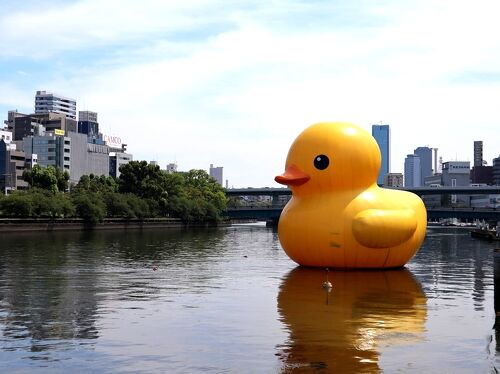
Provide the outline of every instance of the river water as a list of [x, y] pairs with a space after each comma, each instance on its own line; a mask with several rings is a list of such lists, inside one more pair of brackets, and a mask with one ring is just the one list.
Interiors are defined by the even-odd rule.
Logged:
[[297, 267], [282, 251], [275, 231], [260, 225], [242, 225], [215, 229], [13, 234], [0, 236], [0, 372], [13, 373], [321, 373], [405, 372], [424, 373], [490, 373], [499, 367], [496, 338], [494, 301], [493, 244], [472, 239], [464, 229], [429, 229], [423, 247], [404, 270], [331, 272], [327, 275], [334, 286], [330, 293], [321, 288], [327, 271]]

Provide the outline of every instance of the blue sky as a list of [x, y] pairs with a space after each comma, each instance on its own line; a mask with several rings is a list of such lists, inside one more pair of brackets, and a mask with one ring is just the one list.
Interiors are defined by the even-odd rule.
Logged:
[[136, 159], [157, 160], [162, 167], [175, 160], [181, 170], [196, 168], [208, 169], [210, 164], [223, 167], [230, 186], [274, 186], [273, 176], [282, 172], [288, 148], [301, 130], [314, 122], [342, 120], [353, 122], [370, 131], [371, 125], [381, 121], [391, 126], [392, 144], [391, 172], [403, 172], [404, 157], [418, 146], [438, 147], [443, 160], [472, 160], [473, 140], [484, 140], [484, 158], [489, 162], [500, 154], [500, 23], [496, 20], [500, 10], [498, 1], [279, 1], [252, 1], [238, 2], [193, 0], [175, 1], [144, 0], [20, 1], [0, 1], [0, 118], [6, 119], [8, 110], [33, 112], [35, 90], [49, 90], [77, 100], [77, 109], [97, 111], [103, 133], [120, 136]]

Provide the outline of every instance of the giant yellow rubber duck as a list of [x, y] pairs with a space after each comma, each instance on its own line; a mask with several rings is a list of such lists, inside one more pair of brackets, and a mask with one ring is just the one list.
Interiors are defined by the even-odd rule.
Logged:
[[408, 192], [379, 188], [376, 182], [381, 162], [380, 150], [374, 138], [367, 132], [354, 124], [341, 122], [326, 122], [312, 125], [303, 131], [292, 144], [288, 154], [284, 173], [274, 178], [277, 182], [289, 186], [292, 191], [292, 197], [283, 210], [279, 219], [278, 232], [281, 245], [290, 258], [300, 265], [337, 268], [394, 268], [403, 266], [416, 254], [424, 239], [427, 219], [425, 206], [417, 195]]

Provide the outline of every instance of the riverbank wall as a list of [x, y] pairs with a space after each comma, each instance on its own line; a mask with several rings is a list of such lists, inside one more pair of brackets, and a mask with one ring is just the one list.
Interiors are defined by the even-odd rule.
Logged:
[[92, 225], [79, 218], [64, 219], [36, 218], [38, 219], [24, 218], [9, 218], [7, 219], [0, 219], [0, 233], [42, 231], [58, 231], [81, 230], [136, 230], [158, 228], [178, 228], [197, 227], [224, 226], [229, 224], [224, 222], [220, 224], [187, 224], [176, 218], [161, 218], [137, 219], [105, 218], [103, 222]]

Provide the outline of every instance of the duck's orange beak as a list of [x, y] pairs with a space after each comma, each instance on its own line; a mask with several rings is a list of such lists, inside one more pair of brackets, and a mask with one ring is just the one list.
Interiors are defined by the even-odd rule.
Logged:
[[292, 165], [288, 166], [283, 174], [276, 176], [275, 179], [276, 182], [285, 185], [298, 186], [303, 184], [307, 182], [310, 178], [310, 176], [302, 171], [296, 166], [292, 164]]

